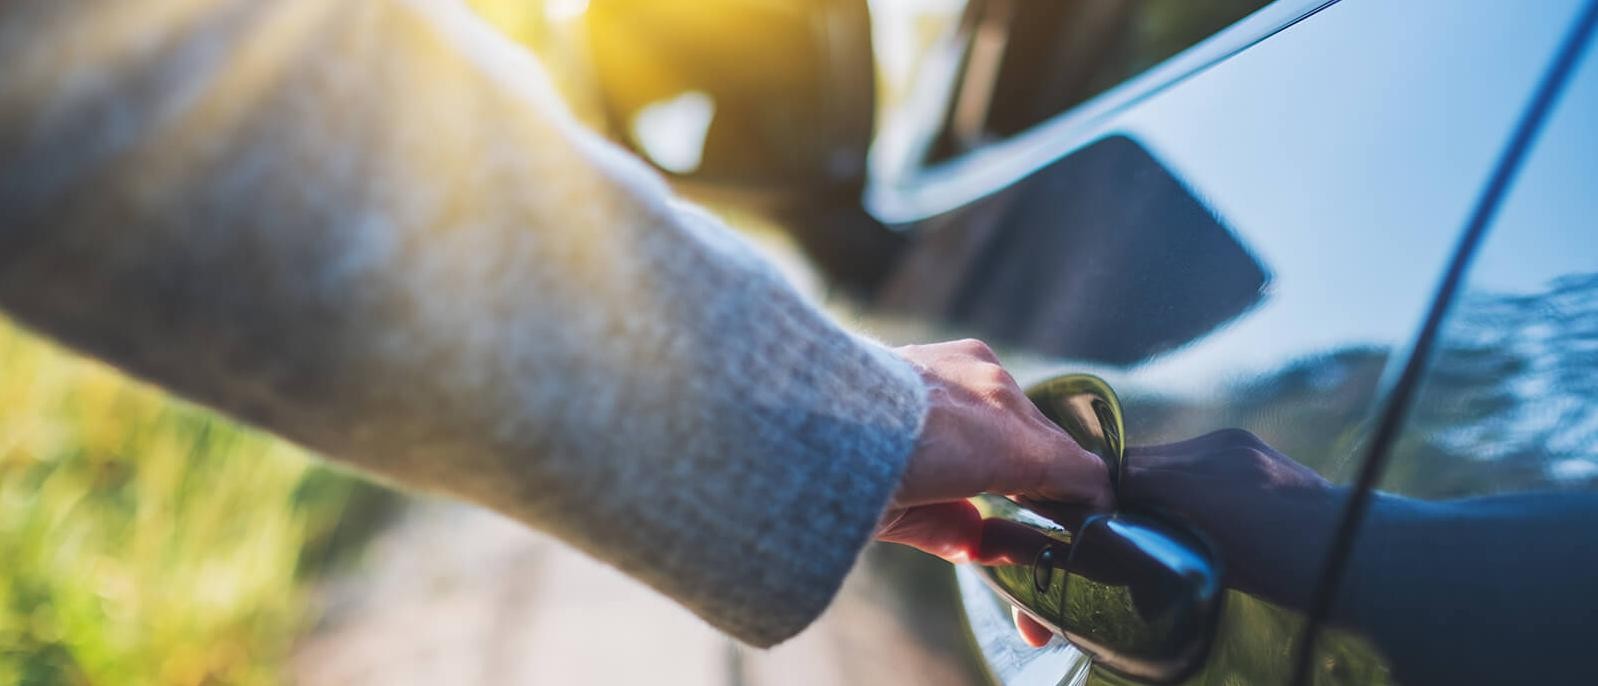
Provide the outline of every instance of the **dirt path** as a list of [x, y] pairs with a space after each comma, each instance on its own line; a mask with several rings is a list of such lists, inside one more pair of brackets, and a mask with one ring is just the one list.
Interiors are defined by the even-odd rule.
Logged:
[[925, 618], [889, 608], [883, 579], [864, 563], [850, 578], [834, 607], [806, 632], [772, 651], [755, 651], [739, 647], [681, 608], [649, 589], [563, 545], [498, 516], [462, 505], [428, 502], [413, 506], [372, 544], [363, 562], [324, 589], [323, 621], [301, 645], [293, 665], [294, 682], [308, 686], [360, 686], [644, 683], [663, 686], [824, 686], [836, 684], [970, 684], [970, 669], [957, 661], [954, 647], [928, 648]]
[[588, 684], [635, 683], [709, 685], [728, 684], [729, 643], [689, 613], [611, 569], [506, 519], [464, 506], [430, 503], [415, 507], [376, 540], [363, 563], [325, 589], [326, 616], [299, 650], [294, 666], [296, 682], [309, 686], [375, 684]]

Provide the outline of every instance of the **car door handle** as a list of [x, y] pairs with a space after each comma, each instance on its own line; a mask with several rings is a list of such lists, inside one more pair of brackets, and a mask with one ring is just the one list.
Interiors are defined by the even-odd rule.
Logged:
[[[972, 500], [984, 517], [982, 547], [977, 556], [983, 578], [991, 588], [1090, 655], [1095, 663], [1129, 677], [1163, 683], [1182, 680], [1200, 666], [1208, 653], [1220, 612], [1222, 595], [1221, 572], [1203, 541], [1152, 515], [1124, 512], [1097, 514], [1061, 505], [984, 495]], [[1114, 487], [1118, 489], [1124, 477], [1124, 426], [1118, 399], [1108, 385], [1096, 377], [1069, 374], [1032, 386], [1027, 395], [1084, 448], [1106, 460]]]

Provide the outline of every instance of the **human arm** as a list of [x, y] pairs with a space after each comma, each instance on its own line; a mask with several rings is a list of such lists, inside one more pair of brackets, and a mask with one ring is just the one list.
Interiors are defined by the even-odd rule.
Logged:
[[890, 352], [842, 330], [798, 296], [755, 254], [712, 218], [673, 199], [658, 178], [569, 119], [530, 58], [450, 1], [148, 0], [141, 2], [19, 0], [0, 13], [0, 308], [17, 321], [156, 383], [397, 484], [479, 502], [552, 533], [641, 579], [745, 641], [766, 646], [798, 631], [825, 606], [917, 454], [928, 405], [923, 374]]

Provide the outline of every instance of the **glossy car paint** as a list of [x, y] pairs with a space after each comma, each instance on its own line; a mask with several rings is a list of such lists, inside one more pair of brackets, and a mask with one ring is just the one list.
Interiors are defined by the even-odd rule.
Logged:
[[1378, 487], [1339, 561], [1342, 583], [1324, 590], [1334, 598], [1327, 610], [1372, 638], [1402, 680], [1415, 683], [1513, 682], [1588, 683], [1598, 680], [1598, 670], [1585, 655], [1598, 618], [1591, 578], [1598, 556], [1589, 531], [1598, 518], [1598, 290], [1598, 234], [1594, 229], [1598, 201], [1590, 191], [1598, 169], [1598, 60], [1591, 47], [1598, 24], [1598, 5], [1592, 5], [1571, 35], [1500, 164], [1499, 174], [1479, 201], [1478, 212], [1420, 344], [1425, 348], [1398, 382], [1411, 397], [1389, 448], [1366, 467], [1366, 478]]
[[[1250, 28], [1249, 20], [1212, 40], [1247, 48], [1106, 111], [1095, 100], [986, 156], [924, 176], [968, 203], [906, 224], [916, 242], [879, 301], [883, 310], [917, 318], [927, 330], [972, 332], [1010, 343], [1006, 358], [1029, 362], [1032, 379], [1057, 371], [1091, 369], [1109, 380], [1126, 400], [1128, 442], [1135, 444], [1175, 441], [1229, 426], [1244, 428], [1339, 483], [1354, 476], [1398, 359], [1404, 359], [1477, 199], [1558, 44], [1584, 4], [1575, 0], [1517, 4], [1481, 2], [1461, 12], [1457, 3], [1342, 0], [1259, 35], [1227, 35]], [[1059, 312], [1092, 308], [1134, 284], [1149, 263], [1234, 263], [1238, 250], [1254, 260], [1264, 276], [1252, 302], [1205, 327], [1186, 327], [1186, 341], [1157, 340], [1139, 360], [1103, 359], [1118, 326], [1173, 316], [1175, 303], [1205, 284], [1203, 273], [1146, 285], [1133, 299], [1116, 302], [1107, 340], [1091, 345], [1031, 334], [1071, 322]], [[1193, 682], [1284, 683], [1304, 621], [1298, 612], [1233, 593], [1209, 664]], [[993, 598], [962, 576], [963, 598], [974, 633], [997, 676], [1006, 683], [1052, 683], [1085, 675], [1080, 654], [1066, 646], [1031, 652], [1005, 630]], [[1359, 683], [1389, 679], [1387, 663], [1359, 637], [1334, 633], [1322, 645], [1318, 681]], [[1079, 152], [1112, 137], [1133, 143], [1126, 153], [1081, 166]], [[1064, 260], [1075, 246], [1095, 251], [1069, 258], [1096, 268], [1075, 281], [1050, 272], [1052, 255]], [[1208, 210], [1209, 221], [1176, 210], [1139, 218], [1125, 207], [1177, 207], [1191, 201]], [[1156, 161], [1175, 184], [1147, 183], [1147, 167], [1116, 163], [1138, 153]], [[1062, 179], [1095, 175], [1101, 176], [1097, 196], [1075, 195]], [[1231, 240], [1195, 244], [1159, 238], [1214, 233], [1217, 224]], [[1025, 302], [983, 295], [1007, 279], [1012, 293], [1036, 290]], [[1571, 179], [1593, 179], [1590, 155], [1574, 169]], [[1325, 546], [1333, 531], [1294, 532]], [[1056, 242], [1061, 233], [1097, 237], [1074, 245]]]

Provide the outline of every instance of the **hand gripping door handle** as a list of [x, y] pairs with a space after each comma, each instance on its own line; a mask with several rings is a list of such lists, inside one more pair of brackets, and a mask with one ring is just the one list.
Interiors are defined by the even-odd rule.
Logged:
[[[1221, 610], [1221, 572], [1203, 542], [1154, 516], [1134, 512], [1092, 513], [1060, 504], [983, 495], [973, 500], [985, 519], [979, 576], [994, 590], [1090, 655], [1096, 664], [1126, 676], [1159, 683], [1179, 681], [1201, 666], [1208, 652]], [[1119, 400], [1109, 385], [1095, 376], [1076, 374], [1053, 378], [1027, 389], [1030, 400], [1083, 447], [1106, 461], [1113, 488], [1119, 493], [1125, 479], [1124, 424]]]

